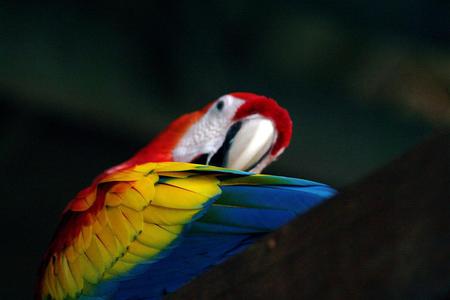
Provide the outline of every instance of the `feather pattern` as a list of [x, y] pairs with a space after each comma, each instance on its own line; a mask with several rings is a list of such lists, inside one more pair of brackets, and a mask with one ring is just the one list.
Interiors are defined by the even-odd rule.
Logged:
[[173, 162], [142, 164], [101, 177], [93, 186], [80, 192], [69, 204], [42, 264], [37, 294], [40, 299], [157, 299], [178, 288], [209, 267], [240, 251], [260, 236], [281, 226], [335, 193], [333, 189], [323, 184], [297, 179], [266, 175], [257, 175], [246, 172], [185, 163]]

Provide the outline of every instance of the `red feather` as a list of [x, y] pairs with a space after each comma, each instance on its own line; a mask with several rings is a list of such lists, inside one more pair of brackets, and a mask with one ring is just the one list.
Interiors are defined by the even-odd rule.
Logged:
[[229, 95], [245, 100], [245, 102], [238, 110], [234, 118], [236, 120], [252, 114], [259, 114], [271, 119], [274, 123], [278, 133], [278, 138], [270, 154], [275, 155], [281, 150], [288, 146], [292, 135], [292, 122], [288, 112], [277, 104], [275, 100], [264, 96], [245, 92], [236, 92]]

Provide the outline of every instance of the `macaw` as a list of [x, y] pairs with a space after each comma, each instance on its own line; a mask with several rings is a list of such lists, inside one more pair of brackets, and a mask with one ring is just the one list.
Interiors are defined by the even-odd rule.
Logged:
[[208, 268], [241, 251], [255, 240], [279, 227], [335, 194], [335, 190], [325, 184], [299, 179], [268, 175], [256, 174], [281, 154], [290, 142], [292, 124], [288, 113], [271, 99], [250, 93], [233, 93], [221, 97], [199, 111], [182, 116], [133, 157], [96, 177], [91, 185], [80, 192], [67, 206], [41, 266], [35, 295], [37, 299], [158, 299], [178, 288]]

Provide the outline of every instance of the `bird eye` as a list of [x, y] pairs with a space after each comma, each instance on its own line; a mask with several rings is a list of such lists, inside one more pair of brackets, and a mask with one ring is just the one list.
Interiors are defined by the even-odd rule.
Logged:
[[224, 102], [223, 101], [219, 101], [218, 103], [217, 101], [216, 108], [218, 111], [222, 111], [222, 110], [224, 106]]

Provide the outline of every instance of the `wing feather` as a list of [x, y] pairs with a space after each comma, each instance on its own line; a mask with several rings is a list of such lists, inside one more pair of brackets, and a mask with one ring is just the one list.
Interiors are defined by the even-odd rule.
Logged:
[[[186, 164], [144, 164], [103, 177], [93, 186], [84, 190], [70, 203], [63, 216], [61, 223], [43, 263], [40, 288], [41, 298], [59, 299], [74, 298], [78, 296], [94, 297], [111, 294], [116, 288], [118, 281], [127, 279], [143, 272], [151, 262], [165, 256], [176, 243], [185, 228], [194, 218], [198, 218], [211, 199], [220, 194], [217, 177], [188, 172], [194, 168]], [[159, 181], [158, 168], [168, 171], [165, 177], [176, 181], [169, 185]], [[179, 175], [177, 170], [183, 170]], [[111, 279], [116, 283], [110, 284]]]
[[159, 298], [166, 292], [172, 291], [207, 268], [240, 251], [261, 235], [282, 225], [332, 195], [334, 191], [326, 185], [292, 178], [251, 174], [246, 172], [184, 163], [147, 163], [100, 177], [91, 187], [80, 192], [68, 206], [43, 262], [38, 293], [42, 299], [70, 299], [78, 297], [85, 299], [107, 298], [114, 295], [114, 299]]

